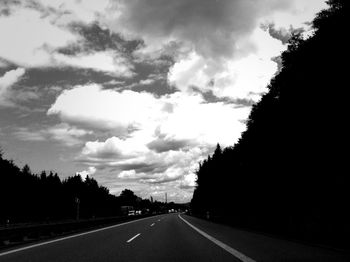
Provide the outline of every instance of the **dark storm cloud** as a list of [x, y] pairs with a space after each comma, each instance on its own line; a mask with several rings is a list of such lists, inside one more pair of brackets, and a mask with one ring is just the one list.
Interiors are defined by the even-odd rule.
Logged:
[[285, 9], [291, 5], [290, 1], [284, 0], [262, 0], [258, 1], [236, 0], [178, 0], [174, 1], [154, 0], [145, 1], [143, 0], [114, 0], [115, 8], [121, 14], [114, 22], [114, 26], [116, 31], [120, 30], [125, 32], [143, 36], [149, 40], [161, 38], [174, 37], [178, 40], [192, 43], [198, 53], [208, 57], [230, 57], [236, 52], [236, 41], [243, 36], [247, 35], [254, 29], [259, 18], [266, 15], [276, 10]]

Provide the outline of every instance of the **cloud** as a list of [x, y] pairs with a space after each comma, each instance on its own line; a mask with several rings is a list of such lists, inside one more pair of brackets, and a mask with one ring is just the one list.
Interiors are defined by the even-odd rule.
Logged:
[[[285, 49], [286, 33], [292, 27], [307, 31], [309, 26], [305, 24], [324, 5], [324, 1], [282, 0], [178, 0], [174, 1], [154, 0], [85, 0], [19, 1], [7, 1], [0, 9], [0, 31], [2, 38], [0, 45], [0, 69], [13, 66], [26, 69], [26, 82], [20, 82], [29, 86], [54, 86], [51, 92], [39, 92], [39, 99], [55, 99], [47, 113], [50, 121], [60, 121], [60, 123], [38, 129], [26, 127], [18, 128], [13, 134], [22, 140], [39, 141], [48, 140], [81, 149], [75, 160], [88, 168], [80, 172], [84, 176], [97, 170], [112, 192], [126, 185], [132, 185], [134, 190], [143, 196], [152, 195], [162, 197], [167, 190], [169, 198], [188, 201], [195, 184], [194, 171], [197, 167], [198, 161], [204, 159], [214, 149], [217, 142], [224, 146], [232, 145], [237, 141], [245, 127], [244, 122], [247, 118], [252, 104], [258, 101], [264, 92], [270, 79], [278, 69], [278, 56]], [[22, 91], [12, 87], [4, 84], [1, 90], [15, 92], [18, 101], [30, 103], [30, 99], [38, 99], [32, 87]], [[85, 84], [93, 82], [104, 83], [108, 90], [97, 84]]]
[[223, 146], [231, 145], [236, 142], [245, 126], [241, 121], [247, 119], [251, 107], [237, 107], [235, 103], [215, 102], [207, 102], [200, 93], [186, 93], [180, 92], [159, 96], [150, 93], [142, 92], [141, 93], [128, 90], [120, 91], [103, 89], [100, 85], [94, 84], [83, 86], [76, 86], [61, 93], [48, 111], [48, 115], [58, 115], [62, 122], [83, 129], [87, 127], [97, 133], [102, 130], [107, 138], [87, 141], [75, 161], [88, 166], [93, 166], [101, 170], [110, 171], [109, 175], [116, 177], [116, 181], [126, 181], [150, 185], [167, 185], [169, 192], [177, 192], [184, 191], [185, 195], [194, 188], [194, 173], [200, 160], [204, 159], [215, 147], [218, 142]]
[[26, 141], [45, 141], [47, 138], [45, 133], [46, 132], [29, 130], [29, 128], [25, 127], [18, 127], [13, 133], [15, 137], [16, 137], [21, 140]]
[[69, 90], [65, 90], [58, 98], [48, 111], [48, 115], [59, 115], [62, 121], [78, 124], [101, 130], [111, 130], [117, 135], [125, 135], [146, 125], [152, 124], [156, 120], [158, 113], [156, 112], [161, 112], [162, 104], [157, 100], [153, 94], [142, 92], [141, 93], [128, 90], [118, 92], [111, 90], [104, 90], [97, 84], [82, 86], [77, 86]]
[[79, 139], [90, 134], [92, 134], [92, 131], [89, 131], [70, 126], [66, 123], [62, 123], [49, 128], [44, 132], [50, 137], [48, 138], [61, 142], [68, 146], [73, 146], [78, 145], [83, 143], [81, 139]]
[[158, 97], [150, 93], [125, 90], [121, 92], [103, 89], [97, 84], [82, 86], [77, 86], [62, 93], [48, 111], [48, 115], [58, 115], [62, 121], [74, 125], [83, 126], [98, 130], [108, 131], [120, 139], [132, 139], [137, 143], [149, 143], [160, 138], [164, 141], [179, 140], [193, 140], [203, 144], [215, 144], [219, 142], [226, 144], [231, 144], [239, 137], [240, 133], [246, 127], [239, 122], [248, 116], [250, 109], [246, 108], [237, 109], [234, 104], [227, 104], [223, 102], [207, 103], [200, 94], [186, 94], [179, 92]]
[[126, 36], [136, 38], [141, 36], [145, 42], [147, 47], [155, 50], [160, 48], [165, 44], [171, 41], [176, 41], [181, 42], [186, 45], [190, 45], [197, 54], [206, 57], [227, 57], [251, 47], [247, 46], [238, 46], [236, 41], [247, 36], [255, 29], [259, 18], [267, 15], [277, 10], [289, 8], [289, 1], [269, 1], [265, 0], [255, 1], [236, 0], [238, 1], [226, 0], [215, 1], [209, 0], [184, 0], [172, 1], [152, 0], [148, 1], [138, 0], [120, 0], [118, 1], [112, 1], [112, 6], [110, 10], [112, 17], [109, 22], [110, 27], [116, 31], [121, 32]]
[[50, 54], [50, 50], [64, 46], [73, 41], [77, 41], [78, 38], [67, 30], [58, 27], [52, 24], [48, 18], [42, 18], [41, 13], [35, 10], [24, 8], [20, 8], [15, 11], [10, 16], [0, 17], [0, 30], [2, 37], [2, 41], [0, 41], [0, 57], [11, 62], [24, 67], [29, 67], [46, 66], [52, 63]]
[[256, 50], [250, 54], [238, 59], [223, 59], [220, 61], [208, 59], [193, 52], [188, 56], [176, 62], [170, 69], [168, 75], [168, 80], [170, 84], [183, 91], [189, 91], [194, 87], [204, 91], [211, 91], [216, 97], [227, 97], [233, 99], [249, 99], [258, 100], [261, 96], [251, 96], [252, 93], [258, 93], [267, 92], [266, 88], [270, 80], [277, 70], [277, 64], [270, 59], [278, 55], [287, 48], [278, 40], [271, 37], [269, 33], [260, 28], [256, 28], [250, 37], [250, 41], [256, 42]]
[[194, 172], [198, 162], [197, 161], [208, 154], [208, 150], [205, 146], [201, 148], [197, 146], [192, 147], [185, 151], [179, 150], [172, 150], [160, 152], [155, 152], [146, 148], [137, 154], [132, 154], [129, 152], [123, 152], [122, 150], [126, 144], [131, 143], [133, 140], [122, 142], [115, 138], [110, 138], [103, 142], [94, 143], [88, 142], [86, 143], [79, 160], [87, 165], [93, 165], [103, 169], [108, 168], [112, 170], [120, 179], [128, 181], [136, 181], [140, 183], [153, 184], [162, 184], [177, 181], [178, 186], [189, 180], [188, 175]]
[[147, 144], [147, 147], [152, 150], [153, 150], [158, 153], [166, 152], [171, 150], [176, 151], [183, 148], [187, 147], [191, 145], [191, 141], [187, 140], [178, 140], [161, 137], [158, 137], [158, 138], [154, 140]]
[[111, 74], [111, 75], [119, 77], [131, 77], [135, 74], [132, 72], [133, 66], [128, 60], [117, 53], [110, 50], [109, 51], [105, 51], [88, 54], [78, 54], [74, 56], [60, 54], [60, 53], [53, 54], [54, 59], [59, 65], [68, 66], [91, 69]]
[[19, 127], [13, 132], [14, 136], [23, 141], [43, 141], [52, 140], [57, 141], [67, 146], [75, 146], [83, 143], [81, 138], [90, 134], [93, 132], [70, 126], [66, 123], [62, 123], [57, 125], [43, 129], [31, 129], [27, 127]]
[[291, 0], [289, 9], [281, 9], [274, 12], [263, 18], [264, 22], [268, 21], [276, 25], [274, 26], [279, 29], [283, 28], [288, 29], [291, 27], [296, 28], [302, 28], [305, 30], [310, 30], [309, 22], [311, 22], [315, 16], [319, 11], [328, 7], [328, 6], [325, 0], [311, 0], [307, 1], [301, 0]]
[[90, 176], [96, 173], [96, 171], [97, 171], [95, 167], [88, 167], [88, 169], [86, 170], [81, 171], [77, 172], [76, 171], [76, 175], [80, 175], [83, 180], [85, 180], [87, 176]]
[[[10, 14], [6, 16], [0, 16], [0, 32], [2, 36], [2, 40], [0, 43], [0, 58], [4, 60], [26, 68], [45, 67], [62, 67], [66, 66], [90, 69], [120, 77], [130, 77], [134, 75], [132, 71], [133, 67], [129, 61], [117, 50], [95, 50], [95, 48], [90, 46], [86, 46], [86, 40], [84, 36], [75, 31], [70, 27], [70, 23], [80, 21], [78, 17], [71, 19], [63, 19], [69, 12], [69, 8], [73, 8], [78, 14], [84, 14], [85, 10], [82, 6], [90, 6], [91, 16], [88, 20], [93, 21], [97, 20], [96, 13], [92, 11], [96, 5], [92, 2], [81, 1], [81, 4], [68, 4], [72, 1], [50, 1], [49, 7], [42, 3], [33, 1], [31, 2], [24, 2], [14, 7]], [[61, 53], [63, 49], [73, 46], [78, 48], [80, 52], [72, 54]], [[107, 37], [107, 41], [112, 41]], [[50, 4], [54, 4], [53, 8]]]
[[104, 142], [94, 141], [90, 141], [86, 143], [81, 153], [86, 156], [93, 157], [99, 159], [118, 159], [128, 157], [134, 157], [144, 153], [148, 150], [141, 143], [137, 143], [132, 139], [127, 139], [123, 140], [117, 137], [111, 137]]
[[110, 0], [101, 0], [97, 1], [93, 0], [81, 0], [77, 1], [65, 0], [52, 0], [48, 1], [42, 0], [39, 2], [47, 9], [53, 9], [61, 15], [57, 18], [59, 23], [63, 23], [65, 24], [78, 21], [87, 24], [91, 23], [95, 21], [104, 14], [105, 10], [108, 6]]
[[8, 65], [5, 61], [0, 58], [0, 68], [4, 68], [8, 67]]
[[[252, 93], [259, 94], [267, 91], [266, 87], [272, 77], [278, 69], [275, 57], [280, 55], [286, 49], [285, 40], [275, 35], [279, 32], [281, 33], [291, 28], [307, 29], [305, 22], [311, 21], [315, 13], [325, 6], [324, 1], [316, 0], [311, 2], [299, 0], [287, 1], [275, 1], [261, 0], [257, 1], [233, 0], [190, 0], [169, 1], [155, 0], [146, 1], [138, 0], [115, 0], [106, 19], [109, 28], [131, 39], [135, 38], [144, 40], [144, 46], [135, 52], [135, 56], [145, 57], [150, 56], [160, 57], [164, 55], [172, 56], [175, 62], [170, 68], [168, 75], [169, 84], [181, 91], [191, 91], [194, 87], [204, 92], [212, 91], [215, 96], [222, 98], [260, 100], [260, 95], [251, 96]], [[273, 24], [276, 19], [281, 23], [276, 23], [276, 30], [265, 31], [261, 28], [261, 24]]]
[[21, 68], [19, 68], [12, 70], [8, 71], [1, 77], [0, 78], [0, 106], [10, 106], [14, 104], [10, 101], [8, 96], [10, 87], [21, 79], [21, 78], [25, 73], [25, 69]]

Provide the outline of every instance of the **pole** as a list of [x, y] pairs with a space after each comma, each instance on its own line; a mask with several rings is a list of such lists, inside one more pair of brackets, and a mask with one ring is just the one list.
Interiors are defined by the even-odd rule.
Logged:
[[77, 206], [76, 207], [76, 219], [78, 222], [79, 218], [79, 210], [80, 212], [79, 208], [80, 200], [77, 196], [75, 199], [75, 201]]

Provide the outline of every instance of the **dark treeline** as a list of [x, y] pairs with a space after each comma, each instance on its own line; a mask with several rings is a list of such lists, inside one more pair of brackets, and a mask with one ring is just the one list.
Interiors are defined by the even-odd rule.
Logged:
[[126, 189], [118, 196], [110, 194], [108, 189], [98, 184], [95, 179], [88, 177], [84, 180], [78, 175], [68, 177], [67, 179], [61, 180], [57, 174], [52, 172], [47, 174], [44, 170], [41, 174], [33, 174], [27, 164], [21, 169], [14, 164], [11, 160], [4, 159], [0, 151], [0, 225], [7, 223], [36, 222], [45, 222], [77, 218], [77, 199], [79, 199], [79, 218], [91, 218], [126, 215], [128, 211], [120, 207], [127, 206], [135, 210], [139, 210], [143, 213], [165, 212], [169, 209], [179, 209], [183, 205], [172, 203], [166, 203], [141, 198], [135, 195], [133, 191]]
[[208, 213], [213, 219], [224, 220], [234, 225], [311, 240], [349, 246], [348, 236], [350, 232], [349, 200], [350, 192], [350, 182], [346, 158], [348, 135], [345, 130], [348, 117], [346, 109], [348, 75], [346, 67], [349, 47], [346, 34], [349, 15], [349, 2], [345, 0], [330, 0], [328, 9], [320, 12], [312, 23], [315, 33], [305, 40], [299, 35], [292, 35], [288, 49], [282, 55], [282, 67], [279, 73], [270, 81], [269, 90], [253, 108], [247, 123], [247, 128], [236, 145], [223, 150], [218, 146], [214, 154], [200, 164], [197, 174], [197, 184], [191, 203], [192, 212], [204, 216]]

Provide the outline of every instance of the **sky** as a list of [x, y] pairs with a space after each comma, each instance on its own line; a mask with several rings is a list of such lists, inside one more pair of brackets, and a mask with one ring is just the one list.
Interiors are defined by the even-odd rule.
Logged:
[[138, 196], [164, 201], [165, 191], [169, 201], [190, 202], [195, 185], [195, 173], [199, 162], [212, 153], [218, 142], [222, 147], [233, 146], [246, 128], [245, 123], [252, 107], [268, 90], [266, 86], [281, 66], [279, 56], [287, 47], [289, 37], [295, 32], [301, 32], [306, 37], [312, 35], [310, 24], [316, 13], [328, 6], [321, 0], [98, 0], [0, 0], [0, 147], [4, 152], [4, 157], [11, 159], [20, 167], [28, 163], [34, 173], [53, 169], [62, 179], [79, 173], [84, 179], [88, 174], [117, 195], [125, 188], [132, 189]]

